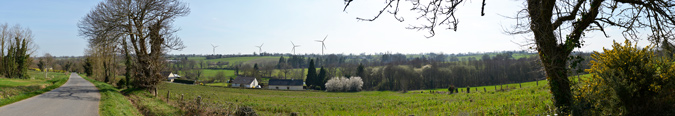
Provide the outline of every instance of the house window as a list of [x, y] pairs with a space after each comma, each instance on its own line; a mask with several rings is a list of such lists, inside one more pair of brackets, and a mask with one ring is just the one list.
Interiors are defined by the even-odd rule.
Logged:
[[276, 89], [279, 89], [279, 87], [276, 87]]
[[290, 90], [290, 87], [287, 87], [287, 90]]

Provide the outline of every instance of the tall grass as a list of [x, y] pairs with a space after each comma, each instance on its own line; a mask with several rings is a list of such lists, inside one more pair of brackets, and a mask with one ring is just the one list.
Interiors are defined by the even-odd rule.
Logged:
[[122, 91], [127, 94], [129, 99], [143, 115], [158, 116], [181, 116], [185, 113], [179, 109], [175, 107], [170, 105], [158, 98], [148, 92], [149, 91], [138, 89], [127, 89]]

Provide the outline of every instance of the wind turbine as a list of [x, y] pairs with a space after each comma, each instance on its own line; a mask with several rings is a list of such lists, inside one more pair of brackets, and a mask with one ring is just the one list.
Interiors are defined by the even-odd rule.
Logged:
[[264, 44], [263, 42], [260, 46], [254, 46], [259, 48], [259, 53], [262, 53], [262, 49], [261, 49]]
[[215, 48], [218, 47], [218, 46], [211, 44], [213, 48], [213, 53], [215, 56]]
[[291, 40], [291, 44], [292, 42], [293, 47], [292, 51], [295, 56], [295, 49], [296, 47], [300, 47], [300, 45], [295, 45]]
[[326, 49], [325, 44], [326, 43], [324, 43], [327, 37], [327, 34], [323, 40], [314, 40], [317, 42], [321, 42], [322, 44], [322, 56], [324, 53], [324, 49]]

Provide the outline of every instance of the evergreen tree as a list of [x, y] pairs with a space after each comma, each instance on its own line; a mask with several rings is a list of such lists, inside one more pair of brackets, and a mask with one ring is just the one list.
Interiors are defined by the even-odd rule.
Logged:
[[253, 65], [255, 66], [253, 67], [256, 72], [257, 70], [258, 72], [259, 68], [257, 63]]
[[306, 77], [307, 77], [305, 81], [306, 81], [308, 87], [320, 86], [317, 84], [317, 80], [316, 77], [317, 79], [316, 69], [314, 64], [314, 60], [312, 60], [314, 59], [310, 60], [308, 69], [308, 73]]
[[365, 74], [365, 70], [363, 64], [359, 63], [359, 65], [357, 69], [357, 74], [356, 75], [362, 78], [364, 78]]
[[277, 69], [281, 69], [284, 63], [285, 65], [286, 61], [284, 57], [282, 56], [281, 56], [276, 67]]
[[327, 77], [326, 73], [327, 73], [323, 66], [322, 66], [318, 74], [317, 83], [315, 84], [319, 84], [317, 85], [321, 86], [322, 89], [325, 89], [325, 84], [327, 80], [326, 75]]

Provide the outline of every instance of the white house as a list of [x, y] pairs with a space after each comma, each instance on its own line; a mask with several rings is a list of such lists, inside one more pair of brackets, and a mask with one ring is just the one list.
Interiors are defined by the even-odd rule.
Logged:
[[254, 77], [237, 77], [237, 78], [233, 80], [231, 84], [233, 85], [230, 87], [238, 87], [251, 88], [255, 88], [258, 84], [258, 80]]
[[160, 72], [161, 75], [167, 77], [167, 79], [169, 82], [173, 82], [175, 78], [176, 79], [181, 77], [177, 74], [175, 74], [171, 72], [166, 71], [164, 72]]
[[303, 80], [299, 79], [301, 80], [295, 79], [297, 80], [287, 79], [271, 79], [269, 80], [268, 89], [285, 90], [304, 90], [303, 87]]

